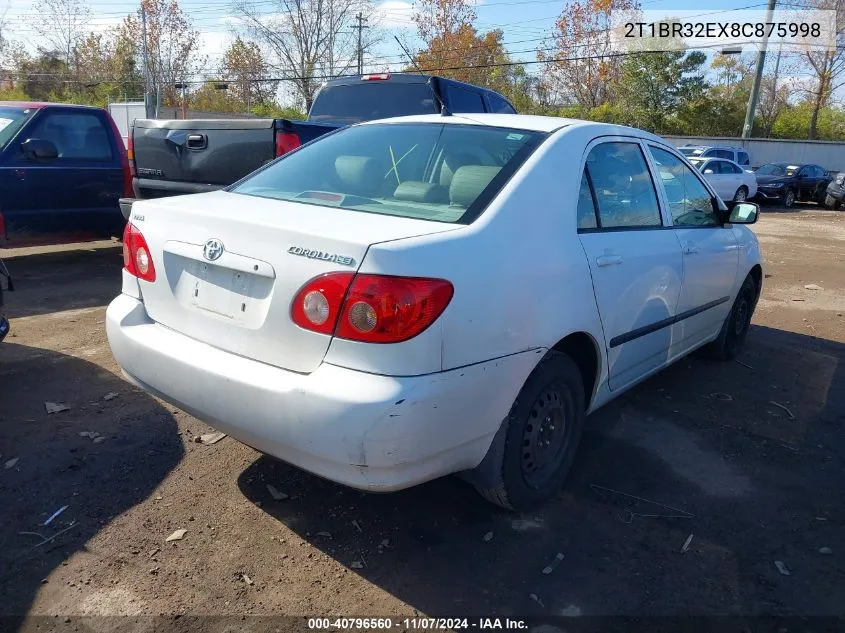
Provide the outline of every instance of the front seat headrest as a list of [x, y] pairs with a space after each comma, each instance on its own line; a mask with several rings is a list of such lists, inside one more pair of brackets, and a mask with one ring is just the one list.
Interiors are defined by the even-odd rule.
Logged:
[[377, 161], [373, 157], [346, 155], [340, 155], [335, 160], [335, 172], [348, 193], [365, 196], [376, 195], [379, 190], [379, 186], [382, 180]]
[[493, 166], [468, 165], [457, 169], [453, 176], [449, 190], [450, 204], [465, 207], [469, 207], [499, 172], [501, 168]]

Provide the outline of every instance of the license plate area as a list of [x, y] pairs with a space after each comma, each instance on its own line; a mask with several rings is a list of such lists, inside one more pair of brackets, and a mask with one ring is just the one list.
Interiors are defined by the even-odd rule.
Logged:
[[233, 320], [238, 322], [246, 320], [252, 315], [254, 298], [253, 287], [255, 283], [255, 276], [242, 272], [203, 263], [198, 261], [194, 286], [191, 298], [191, 303], [195, 308], [213, 313]]

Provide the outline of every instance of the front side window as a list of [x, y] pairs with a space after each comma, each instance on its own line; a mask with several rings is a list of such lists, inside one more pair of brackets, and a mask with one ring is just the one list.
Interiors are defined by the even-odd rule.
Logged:
[[631, 142], [607, 142], [595, 146], [590, 152], [587, 158], [587, 166], [594, 190], [602, 228], [636, 228], [661, 226], [661, 219], [654, 185], [639, 144]]
[[690, 168], [678, 158], [665, 150], [650, 145], [651, 154], [657, 166], [670, 208], [675, 226], [712, 226], [720, 224], [718, 216], [712, 205], [712, 197], [707, 189]]
[[113, 155], [109, 134], [99, 117], [94, 114], [86, 113], [71, 113], [49, 112], [38, 120], [31, 131], [27, 133], [27, 137], [50, 141], [56, 146], [59, 159], [71, 159], [91, 161], [110, 161]]
[[454, 223], [468, 223], [478, 216], [503, 185], [547, 135], [539, 132], [475, 125], [428, 123], [382, 124], [378, 123], [345, 128], [285, 156], [231, 189], [235, 193], [315, 205], [336, 207], [348, 210]]

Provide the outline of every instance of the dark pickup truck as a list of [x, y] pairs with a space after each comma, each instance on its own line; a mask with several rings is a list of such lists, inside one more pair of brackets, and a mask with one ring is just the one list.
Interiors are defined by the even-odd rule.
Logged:
[[[439, 113], [445, 108], [451, 113], [491, 112], [496, 113], [515, 113], [513, 106], [501, 95], [491, 90], [440, 77], [416, 74], [371, 74], [348, 77], [327, 82], [316, 96], [306, 121], [264, 119], [192, 120], [136, 120], [129, 136], [129, 153], [135, 199], [145, 199], [215, 190], [228, 186], [277, 157], [340, 127], [363, 121], [407, 115]], [[133, 199], [123, 199], [121, 209], [127, 220]]]
[[118, 200], [131, 191], [131, 178], [123, 142], [109, 113], [100, 108], [48, 103], [0, 102], [0, 248], [79, 241], [122, 235], [124, 220], [119, 211]]

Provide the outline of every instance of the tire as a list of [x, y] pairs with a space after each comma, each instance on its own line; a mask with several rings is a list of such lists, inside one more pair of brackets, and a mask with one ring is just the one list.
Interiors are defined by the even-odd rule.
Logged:
[[829, 209], [838, 210], [841, 205], [841, 201], [836, 199], [829, 195], [825, 195], [824, 206]]
[[704, 355], [712, 359], [726, 361], [735, 358], [742, 349], [746, 339], [757, 298], [757, 286], [750, 274], [744, 281], [738, 293], [731, 310], [724, 322], [717, 339], [703, 348]]
[[796, 197], [794, 191], [790, 189], [786, 191], [783, 199], [783, 203], [784, 207], [789, 208], [793, 208], [795, 203]]
[[748, 187], [744, 186], [739, 187], [734, 196], [732, 201], [741, 202], [745, 202], [748, 198]]
[[562, 487], [576, 453], [586, 416], [586, 408], [583, 381], [579, 368], [568, 355], [550, 351], [534, 370], [522, 388], [504, 422], [503, 451], [491, 446], [491, 454], [497, 455], [492, 480], [486, 485], [474, 484], [479, 493], [490, 502], [510, 510], [523, 511], [538, 507], [556, 495]]

